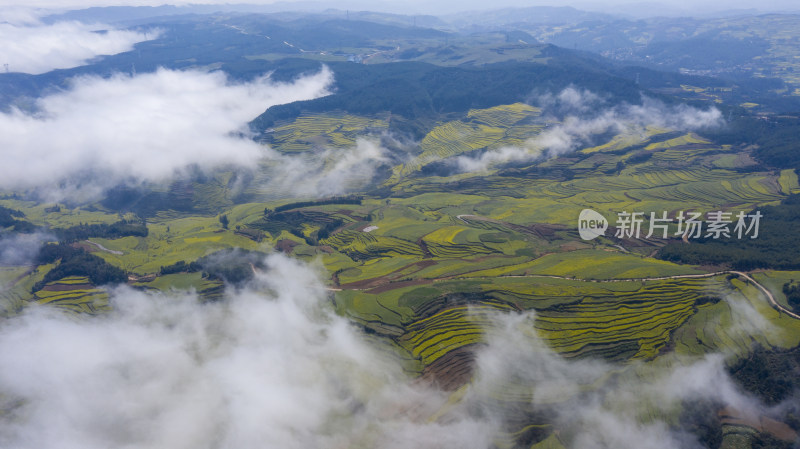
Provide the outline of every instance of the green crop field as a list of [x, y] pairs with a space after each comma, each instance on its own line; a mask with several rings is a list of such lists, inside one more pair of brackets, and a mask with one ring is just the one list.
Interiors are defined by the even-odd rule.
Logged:
[[133, 273], [142, 275], [157, 272], [161, 266], [169, 265], [181, 260], [192, 261], [218, 250], [233, 247], [239, 247], [247, 249], [256, 249], [260, 247], [258, 243], [243, 236], [237, 235], [231, 230], [222, 230], [215, 216], [214, 218], [190, 218], [162, 221], [153, 221], [148, 237], [128, 237], [112, 240], [96, 238], [90, 240], [110, 250], [94, 252], [100, 257]]
[[412, 160], [394, 168], [394, 175], [392, 179], [398, 181], [432, 162], [480, 149], [494, 149], [504, 146], [523, 145], [525, 140], [538, 134], [544, 128], [544, 123], [539, 120], [540, 109], [519, 103], [484, 109], [471, 109], [463, 120], [447, 122], [433, 128], [420, 143], [421, 153]]
[[487, 278], [468, 281], [444, 281], [422, 286], [404, 287], [381, 293], [351, 291], [343, 295], [344, 302], [340, 305], [350, 316], [392, 339], [421, 365], [416, 369], [423, 370], [450, 352], [466, 346], [482, 343], [494, 324], [493, 316], [520, 310], [535, 310], [535, 331], [549, 347], [567, 357], [601, 357], [614, 360], [648, 360], [662, 356], [664, 348], [675, 344], [677, 352], [691, 354], [727, 347], [742, 352], [748, 351], [750, 336], [734, 323], [738, 320], [760, 321], [759, 316], [768, 317], [775, 324], [774, 332], [755, 337], [763, 344], [791, 347], [799, 341], [800, 322], [774, 311], [750, 284], [721, 275], [713, 277], [668, 279], [647, 281], [588, 282], [581, 280], [544, 278], [535, 276]]
[[668, 276], [701, 273], [692, 266], [680, 265], [631, 254], [601, 250], [592, 250], [586, 249], [574, 251], [548, 254], [534, 260], [518, 264], [483, 270], [470, 273], [470, 277], [491, 277], [502, 276], [543, 275], [559, 276], [582, 279], [629, 279]]
[[269, 133], [267, 140], [274, 149], [287, 153], [304, 151], [308, 151], [316, 147], [323, 147], [344, 148], [355, 145], [357, 138], [374, 133], [379, 133], [387, 128], [388, 124], [384, 119], [361, 117], [349, 114], [336, 114], [334, 115], [305, 115], [297, 118], [293, 122], [276, 127]]

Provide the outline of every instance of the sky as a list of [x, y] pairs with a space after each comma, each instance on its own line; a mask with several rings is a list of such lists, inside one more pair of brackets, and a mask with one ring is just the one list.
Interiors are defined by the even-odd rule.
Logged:
[[[656, 11], [660, 14], [672, 12], [676, 14], [695, 13], [706, 13], [712, 11], [756, 8], [762, 11], [787, 10], [798, 10], [800, 7], [795, 0], [765, 0], [757, 3], [747, 0], [716, 0], [699, 2], [688, 0], [671, 0], [653, 1], [619, 0], [600, 1], [594, 0], [577, 0], [573, 2], [545, 1], [532, 2], [521, 0], [497, 0], [489, 3], [479, 0], [442, 0], [434, 1], [412, 0], [401, 1], [321, 0], [311, 2], [303, 0], [285, 0], [278, 3], [286, 4], [289, 11], [292, 3], [315, 3], [322, 9], [331, 8], [391, 11], [397, 13], [418, 14], [422, 13], [439, 14], [468, 10], [492, 9], [506, 7], [545, 6], [571, 6], [582, 9], [623, 14], [629, 9], [639, 11]], [[158, 6], [164, 4], [180, 5], [195, 4], [246, 4], [267, 5], [279, 2], [264, 0], [175, 0], [167, 2], [163, 0], [43, 0], [25, 3], [18, 0], [0, 0], [0, 8], [6, 7], [72, 9], [101, 6]]]

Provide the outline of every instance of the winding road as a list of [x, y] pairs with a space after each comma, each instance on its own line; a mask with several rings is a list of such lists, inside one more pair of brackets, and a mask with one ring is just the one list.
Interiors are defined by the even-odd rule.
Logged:
[[783, 312], [792, 317], [796, 319], [800, 319], [800, 314], [795, 313], [789, 310], [785, 307], [777, 302], [771, 292], [747, 274], [742, 272], [736, 271], [729, 271], [746, 279], [752, 283], [762, 291], [767, 297], [770, 303], [773, 307], [779, 311]]
[[118, 255], [122, 255], [125, 254], [121, 251], [111, 250], [98, 243], [89, 240], [85, 240], [85, 242], [94, 246], [101, 250], [112, 254]]

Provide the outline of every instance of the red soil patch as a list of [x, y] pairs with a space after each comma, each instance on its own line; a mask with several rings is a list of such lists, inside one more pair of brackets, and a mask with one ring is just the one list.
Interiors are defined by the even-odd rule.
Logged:
[[460, 347], [451, 351], [440, 357], [426, 367], [421, 375], [420, 380], [434, 385], [446, 391], [453, 391], [465, 384], [471, 379], [475, 363], [475, 352], [480, 345], [476, 344], [471, 344]]
[[92, 289], [96, 287], [91, 284], [55, 284], [51, 285], [47, 285], [40, 290], [45, 291], [51, 291], [60, 292], [74, 290]]
[[77, 249], [82, 249], [88, 252], [94, 252], [101, 251], [99, 248], [93, 245], [83, 242], [77, 242], [70, 245], [70, 246]]
[[294, 247], [298, 245], [298, 243], [292, 240], [288, 239], [280, 239], [276, 244], [276, 248], [280, 251], [286, 254], [290, 254]]
[[722, 423], [726, 424], [749, 427], [763, 433], [768, 433], [776, 438], [785, 441], [795, 441], [798, 437], [797, 432], [784, 423], [764, 416], [752, 415], [746, 414], [732, 408], [726, 407], [718, 412]]

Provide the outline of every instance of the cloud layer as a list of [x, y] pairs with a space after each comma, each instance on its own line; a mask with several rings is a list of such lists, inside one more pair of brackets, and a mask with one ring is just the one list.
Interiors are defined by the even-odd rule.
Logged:
[[4, 265], [15, 266], [26, 265], [30, 264], [38, 253], [43, 243], [55, 240], [53, 235], [38, 232], [30, 234], [11, 233], [13, 234], [0, 235], [0, 266]]
[[393, 361], [366, 340], [345, 319], [332, 314], [326, 306], [326, 292], [314, 269], [278, 255], [266, 259], [266, 270], [252, 289], [241, 291], [220, 302], [200, 304], [193, 295], [170, 297], [122, 288], [114, 292], [115, 311], [106, 316], [82, 319], [41, 308], [4, 322], [0, 330], [0, 402], [0, 409], [13, 411], [0, 417], [0, 447], [49, 449], [128, 447], [147, 448], [251, 448], [255, 447], [306, 448], [380, 447], [385, 448], [433, 448], [444, 447], [487, 448], [490, 430], [480, 422], [464, 418], [445, 423], [428, 423], [428, 419], [447, 401], [443, 394], [414, 384]]
[[[536, 333], [533, 312], [499, 315], [488, 339], [488, 344], [478, 355], [475, 379], [465, 400], [481, 404], [488, 398], [502, 397], [510, 392], [530, 395], [528, 412], [544, 414], [549, 422], [554, 423], [567, 447], [582, 449], [618, 448], [623, 449], [683, 449], [704, 447], [693, 434], [682, 428], [673, 419], [685, 403], [702, 403], [731, 408], [746, 416], [758, 416], [768, 409], [755, 398], [741, 390], [727, 373], [725, 357], [721, 354], [708, 354], [702, 357], [692, 357], [669, 354], [647, 363], [631, 363], [623, 365], [592, 359], [567, 359], [552, 351]], [[730, 328], [739, 328], [734, 322]], [[713, 406], [709, 413], [715, 413]]]
[[104, 25], [89, 25], [76, 22], [58, 22], [50, 25], [30, 23], [34, 18], [19, 12], [10, 18], [17, 22], [30, 22], [25, 24], [0, 23], [0, 40], [3, 44], [0, 48], [0, 64], [8, 64], [8, 71], [35, 74], [40, 74], [56, 69], [64, 69], [83, 65], [95, 56], [115, 54], [132, 50], [135, 43], [158, 37], [158, 32], [152, 31], [147, 34], [136, 31], [115, 29]]
[[[759, 416], [766, 409], [754, 398], [740, 390], [728, 375], [722, 354], [688, 358], [669, 354], [644, 364], [620, 364], [588, 359], [564, 359], [537, 336], [534, 313], [499, 313], [487, 331], [486, 345], [477, 354], [474, 380], [459, 393], [460, 400], [406, 375], [390, 350], [333, 312], [317, 269], [281, 255], [271, 255], [251, 286], [227, 293], [225, 300], [203, 304], [192, 294], [151, 294], [122, 287], [112, 291], [113, 312], [98, 317], [76, 316], [45, 307], [27, 308], [23, 314], [2, 322], [0, 334], [0, 428], [0, 446], [22, 449], [135, 447], [140, 448], [243, 448], [267, 446], [286, 448], [449, 448], [484, 449], [492, 447], [499, 432], [537, 419], [555, 427], [568, 448], [681, 449], [700, 447], [697, 438], [671, 420], [686, 400], [731, 407], [744, 415]], [[529, 400], [504, 402], [515, 395]]]
[[246, 137], [246, 124], [271, 105], [315, 98], [326, 94], [333, 75], [324, 67], [319, 73], [303, 77], [290, 83], [273, 83], [266, 76], [241, 84], [231, 83], [222, 72], [160, 70], [136, 76], [118, 74], [109, 78], [89, 77], [73, 79], [70, 90], [41, 98], [36, 102], [37, 112], [32, 114], [15, 110], [0, 115], [0, 144], [4, 148], [0, 162], [0, 188], [23, 189], [59, 185], [62, 197], [70, 189], [100, 189], [128, 180], [136, 182], [159, 182], [181, 173], [190, 166], [207, 169], [222, 165], [251, 166], [262, 157], [276, 155]]

